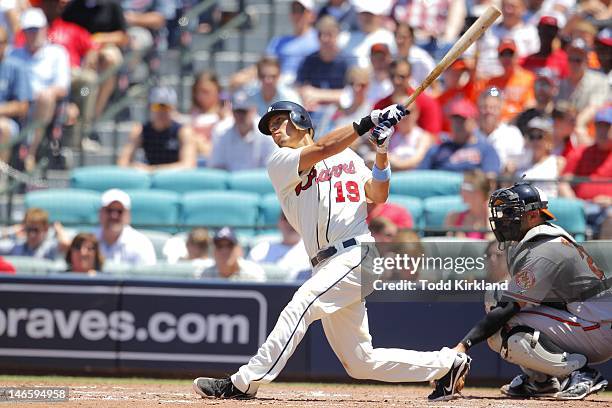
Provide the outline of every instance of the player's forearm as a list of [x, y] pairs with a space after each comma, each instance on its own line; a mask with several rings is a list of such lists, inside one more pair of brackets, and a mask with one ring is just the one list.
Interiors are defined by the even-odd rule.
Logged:
[[351, 145], [356, 140], [358, 136], [352, 125], [346, 125], [332, 131], [317, 141], [315, 144], [319, 149], [324, 159], [341, 152]]
[[503, 327], [506, 322], [520, 310], [520, 306], [514, 302], [508, 302], [492, 310], [470, 330], [461, 342], [465, 347], [467, 349], [487, 339]]

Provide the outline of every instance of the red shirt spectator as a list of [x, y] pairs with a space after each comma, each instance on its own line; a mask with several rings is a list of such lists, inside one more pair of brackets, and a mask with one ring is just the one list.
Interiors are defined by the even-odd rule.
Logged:
[[612, 185], [609, 181], [612, 177], [612, 150], [608, 149], [604, 150], [596, 144], [590, 146], [577, 149], [572, 156], [568, 158], [563, 174], [579, 177], [589, 177], [592, 179], [607, 179], [609, 182], [581, 183], [574, 185], [574, 190], [577, 197], [585, 200], [589, 200], [602, 195], [612, 196]]
[[560, 78], [565, 78], [568, 74], [568, 61], [567, 54], [563, 49], [558, 49], [551, 52], [551, 54], [545, 57], [533, 54], [524, 58], [520, 63], [521, 67], [535, 73], [540, 69], [545, 68], [549, 68], [556, 71]]
[[411, 214], [404, 208], [396, 204], [390, 203], [383, 203], [381, 204], [377, 204], [369, 209], [366, 221], [368, 225], [373, 218], [381, 217], [387, 219], [401, 229], [408, 229], [413, 228], [414, 223]]
[[[80, 67], [82, 60], [88, 52], [97, 48], [97, 44], [93, 41], [90, 33], [83, 28], [73, 23], [67, 22], [59, 18], [55, 18], [50, 24], [48, 30], [48, 38], [51, 43], [63, 46], [69, 54], [70, 64], [72, 68]], [[25, 43], [25, 37], [21, 30], [16, 36], [15, 42], [17, 47], [22, 47]]]
[[[420, 116], [417, 122], [418, 126], [436, 136], [438, 135], [442, 128], [442, 112], [440, 106], [436, 100], [429, 96], [423, 93], [417, 97], [415, 102], [420, 111]], [[379, 101], [374, 105], [373, 109], [382, 109], [391, 104], [395, 103], [392, 98], [392, 94]], [[409, 86], [406, 90], [406, 96], [408, 96], [415, 91]]]
[[16, 271], [13, 265], [0, 256], [0, 273], [16, 274]]

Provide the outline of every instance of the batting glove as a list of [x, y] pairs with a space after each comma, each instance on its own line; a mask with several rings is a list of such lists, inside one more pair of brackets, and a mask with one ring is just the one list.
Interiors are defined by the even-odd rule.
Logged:
[[401, 119], [409, 113], [403, 105], [393, 104], [381, 110], [375, 110], [371, 112], [371, 114], [361, 119], [359, 123], [354, 122], [353, 126], [357, 134], [361, 136], [370, 131], [370, 130], [384, 121], [388, 121], [393, 126], [397, 124]]
[[377, 153], [386, 154], [388, 151], [388, 147], [391, 137], [394, 132], [394, 128], [390, 121], [384, 121], [373, 129], [369, 137], [371, 141], [376, 147]]

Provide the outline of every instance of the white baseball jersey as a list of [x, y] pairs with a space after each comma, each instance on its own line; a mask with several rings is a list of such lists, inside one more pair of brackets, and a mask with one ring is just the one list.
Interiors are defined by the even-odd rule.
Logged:
[[332, 244], [369, 233], [366, 221], [367, 214], [365, 190], [365, 183], [372, 178], [371, 172], [360, 157], [350, 149], [346, 149], [340, 153], [319, 162], [308, 171], [298, 174], [299, 161], [302, 148], [295, 149], [285, 147], [275, 150], [267, 164], [268, 173], [288, 221], [302, 237], [308, 254], [312, 258], [320, 250]]

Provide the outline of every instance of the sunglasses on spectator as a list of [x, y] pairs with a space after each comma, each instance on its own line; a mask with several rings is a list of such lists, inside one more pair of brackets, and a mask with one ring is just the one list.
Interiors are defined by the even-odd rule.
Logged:
[[154, 103], [150, 105], [150, 107], [151, 111], [156, 112], [166, 111], [170, 111], [172, 108], [172, 106], [167, 104], [158, 103]]
[[124, 211], [124, 209], [114, 208], [106, 207], [108, 208], [105, 208], [106, 213], [110, 214], [115, 213], [119, 214], [117, 215], [122, 215]]
[[540, 131], [530, 131], [527, 135], [527, 139], [531, 141], [535, 141], [542, 140], [544, 137], [544, 132]]
[[507, 50], [505, 51], [503, 51], [498, 54], [499, 57], [505, 57], [509, 58], [513, 57], [515, 53], [513, 51]]
[[43, 230], [43, 229], [38, 227], [26, 226], [25, 229], [26, 234], [31, 234], [29, 233], [37, 234], [42, 232]]
[[584, 57], [576, 56], [569, 56], [568, 59], [569, 62], [578, 63], [582, 63], [585, 59]]
[[235, 246], [235, 244], [231, 242], [227, 241], [222, 241], [218, 242], [215, 242], [214, 244], [215, 248], [220, 249], [233, 249]]
[[76, 246], [72, 249], [80, 250], [85, 249], [88, 251], [96, 251], [96, 246], [91, 244], [90, 244], [83, 243], [78, 246]]
[[405, 80], [409, 78], [409, 75], [396, 74], [392, 74], [391, 76], [393, 79], [397, 79], [396, 78], [401, 80]]

